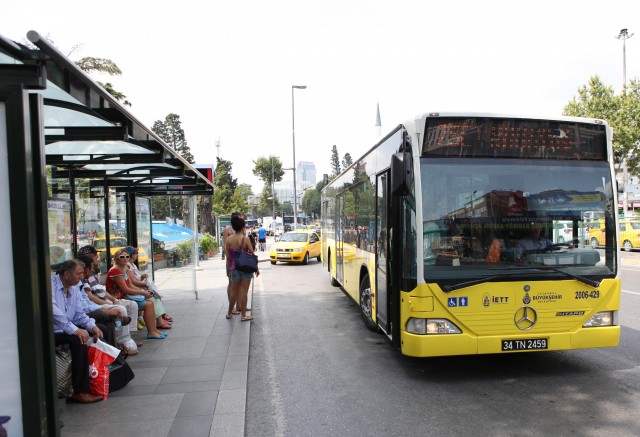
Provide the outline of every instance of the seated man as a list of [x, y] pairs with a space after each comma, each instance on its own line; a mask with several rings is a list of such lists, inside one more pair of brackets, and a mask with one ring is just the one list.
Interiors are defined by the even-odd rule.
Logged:
[[532, 228], [531, 233], [518, 241], [515, 246], [515, 259], [518, 261], [523, 261], [528, 253], [538, 253], [546, 251], [550, 251], [558, 249], [558, 246], [548, 239], [542, 234], [542, 226], [538, 225]]
[[94, 320], [88, 317], [83, 310], [81, 300], [81, 292], [77, 286], [83, 275], [83, 265], [80, 261], [73, 259], [62, 262], [58, 274], [52, 275], [51, 282], [55, 340], [56, 346], [62, 344], [69, 344], [72, 360], [72, 383], [74, 391], [73, 400], [80, 403], [90, 403], [102, 400], [101, 396], [94, 395], [89, 392], [89, 366], [87, 345], [90, 340], [90, 331], [93, 335], [93, 341], [103, 337], [103, 333], [97, 326]]

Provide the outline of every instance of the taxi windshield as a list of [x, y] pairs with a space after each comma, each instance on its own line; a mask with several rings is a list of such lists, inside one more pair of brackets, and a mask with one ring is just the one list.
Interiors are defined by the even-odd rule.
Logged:
[[281, 237], [280, 241], [283, 242], [307, 242], [308, 238], [308, 234], [304, 233], [286, 233]]

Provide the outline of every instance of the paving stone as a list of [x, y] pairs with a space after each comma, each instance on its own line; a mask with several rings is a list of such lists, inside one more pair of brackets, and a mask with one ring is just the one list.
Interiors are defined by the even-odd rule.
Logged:
[[223, 375], [220, 390], [247, 389], [247, 370], [241, 371], [224, 371]]
[[221, 380], [224, 368], [224, 364], [210, 364], [206, 365], [183, 367], [172, 367], [168, 369], [161, 382], [163, 384], [190, 382], [196, 382], [214, 380]]
[[182, 393], [187, 393], [203, 391], [219, 390], [221, 382], [221, 378], [220, 380], [215, 380], [196, 382], [179, 383], [163, 384], [156, 386], [155, 394]]
[[225, 413], [223, 414], [215, 414], [213, 418], [213, 424], [212, 422], [210, 437], [244, 437], [245, 417], [245, 413]]
[[214, 391], [207, 391], [187, 393], [185, 394], [177, 414], [176, 417], [180, 418], [198, 416], [209, 416], [212, 418], [214, 413], [218, 395], [218, 390]]
[[245, 412], [246, 402], [246, 389], [235, 389], [233, 390], [220, 390], [218, 396], [216, 407], [215, 414], [228, 413], [241, 413]]
[[169, 432], [168, 437], [206, 437], [210, 436], [210, 433], [213, 416], [197, 416], [199, 417], [179, 418], [174, 419], [173, 423]]

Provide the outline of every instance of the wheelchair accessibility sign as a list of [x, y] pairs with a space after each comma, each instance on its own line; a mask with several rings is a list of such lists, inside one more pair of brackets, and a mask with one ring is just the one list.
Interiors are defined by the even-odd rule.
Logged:
[[468, 297], [464, 296], [466, 297], [462, 297], [456, 298], [458, 297], [452, 297], [448, 298], [448, 307], [467, 307], [468, 305]]

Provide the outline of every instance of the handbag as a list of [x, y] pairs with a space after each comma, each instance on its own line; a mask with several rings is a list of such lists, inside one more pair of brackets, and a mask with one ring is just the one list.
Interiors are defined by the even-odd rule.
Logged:
[[68, 344], [63, 344], [56, 347], [55, 359], [56, 363], [57, 388], [59, 396], [65, 398], [70, 398], [73, 396], [74, 392], [72, 384], [72, 359], [70, 349]]
[[243, 251], [242, 249], [244, 237], [243, 237], [240, 250], [235, 253], [235, 270], [241, 271], [247, 273], [255, 273], [258, 269], [258, 257]]
[[134, 379], [135, 375], [131, 368], [125, 360], [119, 355], [112, 364], [108, 366], [110, 375], [109, 388], [110, 393], [118, 390], [126, 386], [130, 381]]
[[145, 296], [141, 295], [128, 295], [127, 298], [133, 301], [138, 302], [142, 302], [146, 300], [147, 299]]

